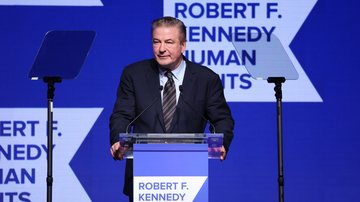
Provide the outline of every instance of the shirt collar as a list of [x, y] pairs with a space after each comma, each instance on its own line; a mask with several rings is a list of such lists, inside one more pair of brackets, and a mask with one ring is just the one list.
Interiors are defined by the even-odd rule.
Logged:
[[[179, 66], [173, 70], [171, 71], [173, 75], [173, 78], [179, 80], [181, 77], [181, 71], [182, 73], [186, 65], [185, 60], [182, 60]], [[159, 67], [159, 72], [161, 76], [161, 77], [165, 77], [165, 72], [168, 71], [160, 68]]]

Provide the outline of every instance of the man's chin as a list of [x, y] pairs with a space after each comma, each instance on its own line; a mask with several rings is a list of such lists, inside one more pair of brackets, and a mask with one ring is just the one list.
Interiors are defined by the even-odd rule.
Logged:
[[171, 67], [171, 63], [168, 62], [158, 61], [157, 62], [161, 68], [168, 69], [172, 68]]

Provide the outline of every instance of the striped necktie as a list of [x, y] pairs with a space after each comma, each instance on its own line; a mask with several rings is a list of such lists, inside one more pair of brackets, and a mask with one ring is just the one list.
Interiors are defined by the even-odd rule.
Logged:
[[168, 80], [165, 85], [163, 95], [163, 113], [166, 132], [169, 132], [174, 113], [175, 113], [176, 105], [176, 90], [173, 78], [171, 71], [167, 71], [165, 74], [166, 77], [167, 75]]

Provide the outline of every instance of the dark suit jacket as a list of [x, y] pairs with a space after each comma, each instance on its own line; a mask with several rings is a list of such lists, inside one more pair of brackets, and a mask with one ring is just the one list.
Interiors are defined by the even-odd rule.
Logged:
[[[201, 114], [209, 120], [215, 127], [216, 133], [224, 133], [224, 146], [227, 151], [233, 137], [233, 132], [234, 122], [229, 108], [224, 97], [222, 84], [218, 75], [208, 68], [191, 62], [184, 58], [186, 62], [186, 69], [182, 86], [182, 92], [179, 99], [171, 127], [171, 133], [203, 133], [206, 126], [206, 121], [199, 115]], [[117, 99], [110, 120], [110, 141], [111, 145], [118, 141], [118, 133], [125, 132], [128, 125], [136, 116], [153, 103], [153, 105], [149, 108], [137, 119], [133, 125], [133, 133], [165, 133], [165, 128], [162, 111], [159, 71], [156, 60], [152, 59], [142, 61], [129, 65], [123, 71], [117, 93]], [[132, 193], [132, 161], [128, 160], [126, 165], [124, 193], [128, 195]]]

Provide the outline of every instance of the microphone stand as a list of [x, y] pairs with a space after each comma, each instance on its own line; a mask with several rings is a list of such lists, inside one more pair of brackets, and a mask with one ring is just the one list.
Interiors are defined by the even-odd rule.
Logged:
[[274, 89], [277, 102], [277, 128], [278, 158], [278, 175], [279, 195], [279, 202], [284, 202], [284, 182], [283, 153], [282, 129], [282, 91], [281, 86], [282, 88], [282, 83], [284, 83], [286, 79], [283, 77], [270, 77], [267, 79], [268, 83], [274, 83], [275, 85]]
[[[160, 95], [159, 97], [155, 97], [155, 98], [151, 103], [150, 105], [149, 105], [142, 111], [127, 125], [126, 129], [125, 133], [126, 132], [127, 135], [129, 132], [129, 130], [132, 124], [145, 112], [155, 104], [161, 97]], [[163, 90], [163, 86], [159, 86], [159, 91], [161, 92]]]
[[213, 132], [211, 133], [216, 134], [216, 130], [215, 126], [211, 123], [211, 121], [206, 118], [199, 112], [188, 102], [186, 100], [183, 96], [183, 88], [181, 84], [179, 87], [180, 94], [179, 99], [179, 101], [181, 97], [182, 99], [186, 105], [188, 105], [192, 111], [193, 111], [198, 115], [207, 123], [209, 123], [210, 127], [210, 132]]
[[47, 154], [48, 152], [47, 159], [47, 176], [46, 180], [47, 184], [47, 202], [51, 202], [52, 200], [52, 189], [53, 179], [52, 175], [53, 167], [52, 165], [53, 161], [53, 152], [52, 154], [53, 148], [53, 101], [55, 88], [54, 85], [55, 83], [59, 83], [62, 81], [60, 77], [44, 77], [43, 80], [48, 86], [47, 97], [48, 101], [47, 116]]

